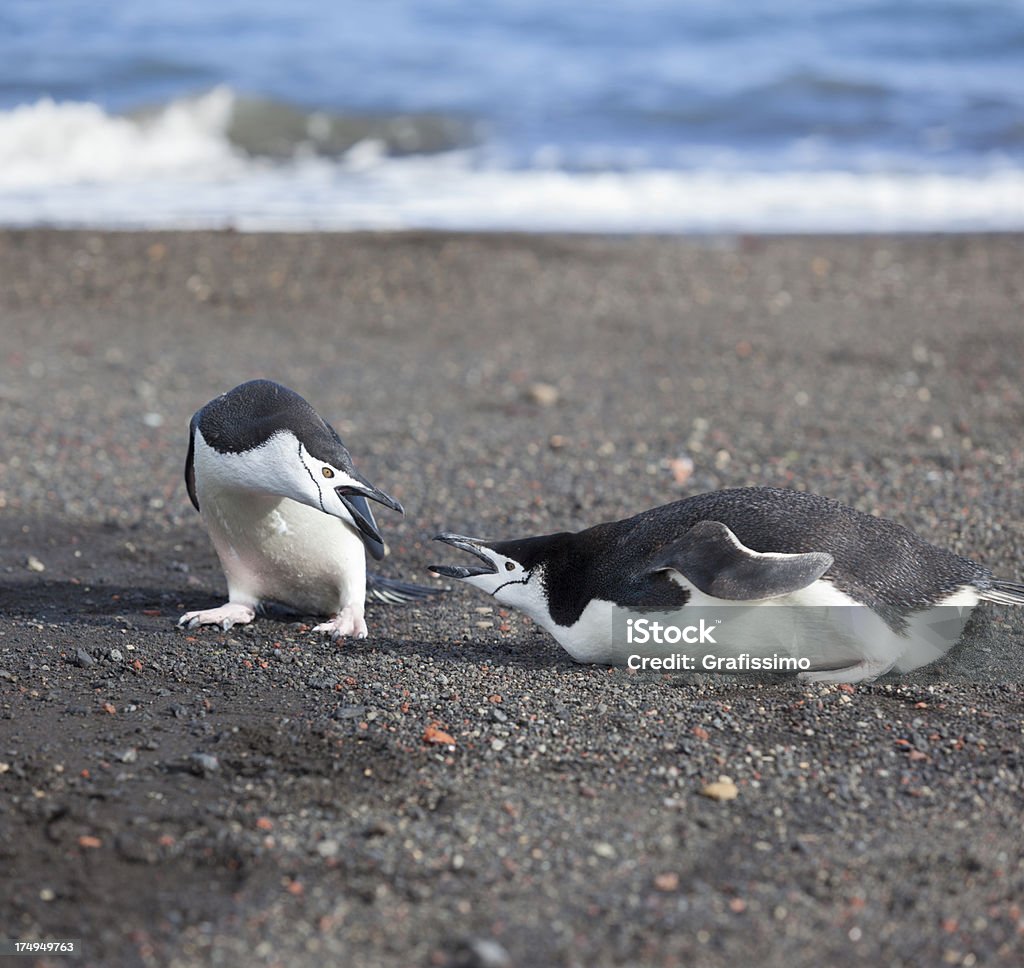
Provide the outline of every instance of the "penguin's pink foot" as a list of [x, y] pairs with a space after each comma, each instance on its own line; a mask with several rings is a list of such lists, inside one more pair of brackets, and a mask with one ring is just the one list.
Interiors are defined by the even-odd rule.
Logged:
[[837, 669], [804, 671], [797, 674], [798, 680], [808, 683], [826, 683], [851, 684], [871, 681], [890, 670], [894, 663], [890, 661], [865, 659], [850, 666]]
[[255, 610], [251, 606], [229, 602], [217, 608], [188, 612], [181, 616], [177, 624], [188, 629], [194, 629], [200, 626], [209, 625], [216, 625], [225, 631], [229, 630], [232, 626], [251, 623], [255, 616]]
[[344, 637], [366, 638], [368, 632], [362, 611], [354, 606], [346, 606], [329, 621], [316, 626], [312, 631], [330, 635], [332, 642]]

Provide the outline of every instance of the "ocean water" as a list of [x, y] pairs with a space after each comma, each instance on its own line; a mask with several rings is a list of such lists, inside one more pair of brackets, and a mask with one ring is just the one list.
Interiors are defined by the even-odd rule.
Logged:
[[618, 0], [373, 0], [366, 2], [235, 0], [4, 0], [0, 5], [0, 224], [286, 229], [441, 228], [640, 232], [825, 231], [1024, 229], [1024, 0], [744, 0]]

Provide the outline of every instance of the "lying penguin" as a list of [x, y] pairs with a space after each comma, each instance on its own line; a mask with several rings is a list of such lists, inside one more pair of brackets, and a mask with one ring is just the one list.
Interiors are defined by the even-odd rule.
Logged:
[[[576, 661], [621, 664], [638, 651], [613, 632], [613, 605], [628, 610], [655, 607], [669, 612], [685, 606], [786, 605], [815, 606], [842, 617], [843, 630], [818, 637], [809, 651], [806, 644], [787, 643], [809, 657], [800, 676], [809, 681], [854, 682], [872, 679], [890, 670], [907, 671], [935, 660], [955, 642], [963, 623], [949, 642], [937, 649], [933, 632], [938, 609], [951, 606], [964, 620], [979, 601], [1024, 605], [1024, 585], [997, 580], [980, 564], [936, 547], [896, 523], [861, 513], [826, 498], [792, 490], [752, 487], [703, 494], [641, 513], [635, 517], [582, 530], [493, 543], [446, 532], [435, 539], [474, 555], [480, 563], [474, 566], [434, 565], [431, 570], [441, 576], [463, 580], [535, 619]], [[788, 645], [748, 624], [748, 634], [722, 648], [754, 655]], [[864, 606], [854, 611], [835, 607]]]
[[330, 616], [313, 630], [335, 638], [367, 636], [364, 607], [367, 595], [382, 602], [401, 603], [434, 595], [434, 590], [366, 573], [366, 552], [379, 560], [387, 553], [367, 499], [404, 514], [400, 503], [370, 483], [354, 467], [349, 453], [333, 428], [297, 393], [269, 380], [255, 380], [243, 384], [212, 400], [192, 417], [185, 475], [188, 493], [211, 538], [228, 583], [228, 602], [217, 608], [188, 612], [179, 619], [179, 626], [217, 625], [224, 629], [252, 621], [261, 602], [275, 601], [304, 614]]

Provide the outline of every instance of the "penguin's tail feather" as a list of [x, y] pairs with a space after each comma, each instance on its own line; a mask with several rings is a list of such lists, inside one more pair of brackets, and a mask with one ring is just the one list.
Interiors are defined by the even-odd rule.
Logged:
[[980, 598], [985, 601], [1007, 605], [1024, 605], [1024, 584], [993, 579], [987, 588], [980, 592]]
[[366, 595], [367, 600], [392, 605], [398, 605], [425, 600], [436, 596], [448, 590], [444, 588], [436, 588], [409, 583], [375, 574], [367, 573]]

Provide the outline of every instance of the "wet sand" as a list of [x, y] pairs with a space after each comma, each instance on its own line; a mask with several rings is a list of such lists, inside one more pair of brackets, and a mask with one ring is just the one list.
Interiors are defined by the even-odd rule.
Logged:
[[[418, 608], [372, 608], [368, 640], [333, 646], [290, 617], [263, 616], [248, 628], [178, 632], [178, 614], [222, 601], [224, 581], [181, 480], [190, 413], [220, 391], [262, 375], [298, 389], [339, 429], [364, 474], [405, 503], [408, 515], [378, 514], [392, 550], [386, 573], [429, 583], [426, 565], [454, 554], [428, 540], [440, 530], [508, 537], [583, 527], [708, 489], [759, 483], [806, 488], [896, 519], [1008, 579], [1024, 579], [1024, 280], [1021, 237], [651, 239], [437, 235], [112, 234], [0, 232], [0, 918], [6, 936], [20, 940], [80, 938], [87, 965], [630, 965], [1017, 964], [1021, 947], [1024, 610], [985, 606], [947, 662], [909, 677], [844, 688], [735, 677], [642, 676], [573, 664], [548, 636], [465, 587]], [[737, 798], [717, 803], [700, 792], [723, 775], [735, 782]], [[453, 748], [422, 741], [431, 724], [452, 735]]]

